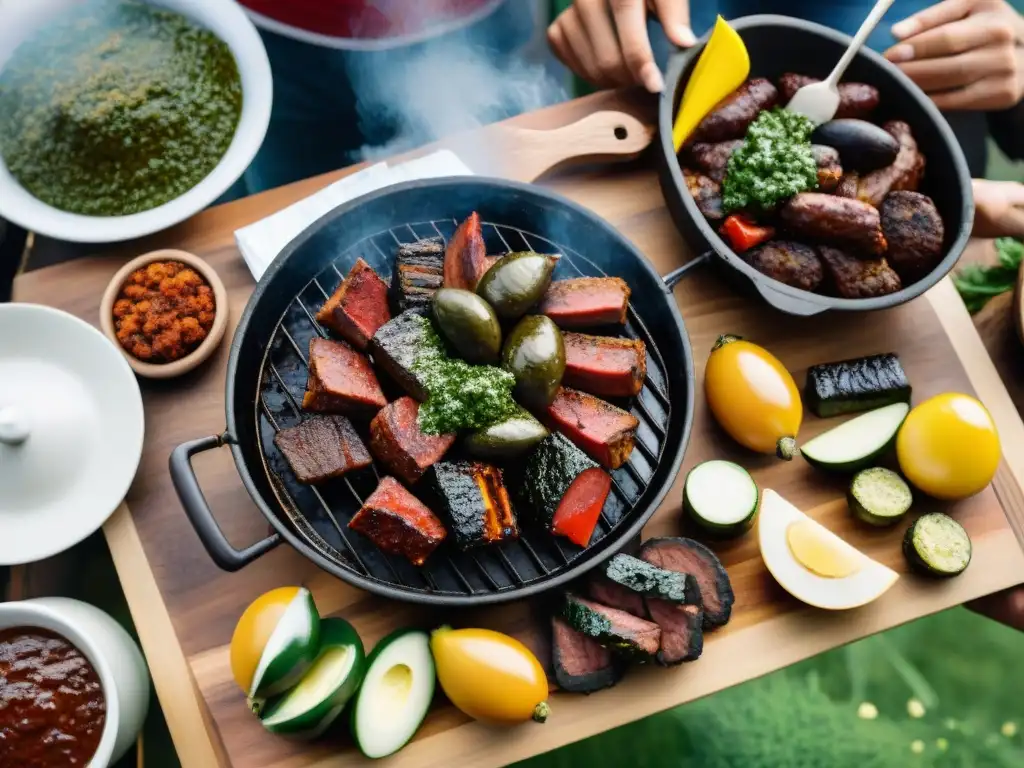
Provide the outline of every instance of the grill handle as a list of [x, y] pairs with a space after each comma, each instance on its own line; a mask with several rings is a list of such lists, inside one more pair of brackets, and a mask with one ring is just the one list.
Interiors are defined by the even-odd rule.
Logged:
[[213, 561], [222, 569], [230, 572], [237, 571], [260, 557], [281, 543], [281, 536], [276, 532], [266, 538], [240, 550], [232, 546], [217, 523], [202, 491], [192, 465], [192, 457], [196, 454], [231, 443], [230, 435], [225, 434], [201, 438], [181, 444], [172, 451], [169, 460], [169, 468], [172, 482], [187, 516], [201, 542]]

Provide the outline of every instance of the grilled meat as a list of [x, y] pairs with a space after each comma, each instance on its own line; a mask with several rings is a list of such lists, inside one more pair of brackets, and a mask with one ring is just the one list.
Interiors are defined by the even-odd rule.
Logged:
[[412, 309], [429, 310], [434, 293], [443, 286], [444, 253], [445, 249], [443, 240], [440, 236], [398, 246], [394, 274], [391, 285], [391, 297], [393, 305], [399, 314]]
[[818, 191], [828, 193], [835, 192], [843, 176], [843, 172], [838, 151], [832, 147], [821, 145], [812, 145], [812, 152], [817, 165]]
[[921, 193], [909, 191], [895, 191], [886, 196], [880, 208], [881, 225], [888, 244], [887, 260], [906, 285], [922, 278], [934, 269], [942, 258], [944, 239], [944, 227], [942, 219], [932, 200]]
[[446, 537], [446, 530], [433, 512], [392, 477], [383, 477], [375, 490], [349, 522], [348, 527], [366, 536], [383, 551], [404, 556], [415, 565], [422, 565], [426, 559]]
[[703, 631], [704, 615], [700, 604], [679, 604], [656, 598], [644, 598], [648, 617], [663, 629], [656, 659], [662, 665], [669, 666], [699, 658], [703, 649]]
[[820, 193], [804, 192], [792, 197], [781, 209], [781, 218], [788, 228], [797, 235], [852, 248], [867, 255], [878, 256], [884, 254], [887, 246], [881, 227], [877, 209], [864, 202]]
[[734, 600], [734, 594], [728, 574], [715, 554], [703, 544], [687, 538], [664, 537], [647, 540], [641, 548], [639, 556], [643, 560], [662, 569], [689, 574], [695, 579], [699, 587], [704, 614], [703, 627], [721, 626], [728, 622]]
[[721, 183], [725, 176], [729, 158], [736, 149], [743, 145], [744, 139], [735, 139], [716, 143], [698, 142], [687, 146], [682, 150], [688, 163], [714, 181]]
[[769, 80], [762, 78], [755, 78], [746, 81], [735, 91], [720, 102], [694, 129], [690, 141], [694, 143], [701, 142], [711, 143], [743, 138], [748, 128], [760, 112], [775, 106], [778, 101], [778, 90]]
[[562, 617], [570, 627], [618, 653], [642, 661], [655, 656], [660, 642], [661, 630], [658, 625], [623, 611], [605, 606], [572, 594], [566, 594], [562, 610]]
[[587, 584], [588, 595], [596, 602], [631, 614], [643, 618], [648, 618], [642, 595], [615, 582], [603, 575], [598, 575], [590, 579]]
[[576, 278], [552, 282], [541, 301], [538, 312], [551, 318], [559, 327], [569, 329], [585, 328], [595, 326], [625, 323], [631, 288], [619, 277], [602, 277], [597, 278]]
[[700, 605], [701, 597], [698, 585], [691, 575], [657, 567], [646, 561], [628, 554], [618, 553], [605, 565], [604, 572], [607, 579], [645, 597], [653, 597], [675, 603], [687, 603]]
[[444, 262], [444, 287], [474, 291], [480, 279], [496, 259], [487, 256], [478, 213], [474, 211], [459, 226], [449, 242], [445, 251]]
[[439, 509], [447, 523], [457, 545], [464, 550], [519, 537], [518, 524], [504, 483], [501, 469], [485, 463], [472, 461], [444, 461], [434, 464], [430, 471], [433, 488], [439, 500]]
[[881, 126], [899, 141], [900, 149], [894, 162], [888, 166], [863, 175], [847, 174], [838, 187], [837, 194], [843, 197], [855, 198], [877, 208], [889, 193], [895, 191], [916, 191], [923, 176], [925, 165], [925, 158], [920, 152], [908, 124], [901, 121], [890, 121]]
[[457, 438], [455, 434], [437, 435], [427, 435], [420, 430], [418, 423], [419, 404], [410, 397], [402, 397], [382, 408], [370, 423], [370, 451], [391, 472], [410, 485], [415, 484], [429, 467], [441, 459]]
[[369, 453], [350, 422], [345, 416], [313, 416], [295, 427], [283, 429], [274, 436], [274, 443], [284, 456], [300, 483], [312, 484], [338, 477], [350, 471], [367, 467], [372, 461]]
[[388, 302], [388, 286], [362, 258], [358, 258], [348, 274], [316, 315], [317, 322], [340, 336], [358, 349], [365, 350], [377, 329], [391, 318]]
[[722, 220], [725, 216], [722, 199], [722, 192], [720, 183], [701, 173], [684, 168], [683, 173], [687, 188], [693, 198], [698, 209], [704, 217], [710, 221], [715, 222]]
[[610, 650], [602, 646], [595, 640], [573, 629], [560, 617], [552, 617], [552, 657], [555, 682], [564, 691], [587, 694], [615, 685], [624, 675], [626, 668], [624, 661], [614, 656]]
[[742, 258], [749, 264], [760, 272], [787, 285], [809, 291], [814, 291], [821, 284], [824, 274], [821, 262], [813, 248], [798, 242], [781, 240], [773, 240], [742, 254]]
[[[878, 90], [872, 86], [863, 83], [847, 82], [838, 84], [840, 104], [833, 119], [853, 118], [862, 119], [867, 119], [878, 106], [880, 98]], [[787, 104], [799, 89], [807, 85], [821, 82], [820, 79], [794, 73], [785, 73], [779, 79], [780, 101]]]
[[315, 337], [309, 343], [309, 373], [302, 407], [307, 410], [325, 412], [339, 412], [363, 415], [374, 413], [387, 403], [369, 360], [346, 343]]
[[646, 376], [646, 348], [642, 340], [637, 339], [590, 335], [566, 331], [563, 335], [566, 360], [562, 383], [597, 395], [611, 397], [629, 397], [637, 395], [643, 387]]
[[384, 371], [410, 395], [421, 402], [425, 401], [429, 395], [421, 375], [414, 370], [415, 363], [422, 352], [440, 342], [428, 317], [416, 310], [408, 310], [381, 326], [371, 340], [370, 350], [374, 360]]
[[899, 276], [889, 265], [885, 258], [863, 259], [852, 256], [840, 249], [823, 245], [817, 248], [830, 285], [839, 296], [845, 298], [870, 298], [894, 293], [903, 287]]
[[634, 447], [636, 432], [640, 422], [631, 414], [594, 396], [566, 387], [561, 387], [554, 400], [544, 413], [544, 418], [551, 429], [562, 433], [603, 467], [614, 470], [626, 463]]

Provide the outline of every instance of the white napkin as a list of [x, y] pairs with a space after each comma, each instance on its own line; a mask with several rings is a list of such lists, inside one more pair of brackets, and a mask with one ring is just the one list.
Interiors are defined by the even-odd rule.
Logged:
[[267, 217], [235, 231], [236, 244], [257, 282], [280, 251], [309, 224], [339, 205], [376, 190], [407, 180], [463, 175], [472, 175], [472, 171], [459, 157], [449, 150], [440, 150], [425, 156], [392, 166], [385, 162], [378, 163], [345, 178]]

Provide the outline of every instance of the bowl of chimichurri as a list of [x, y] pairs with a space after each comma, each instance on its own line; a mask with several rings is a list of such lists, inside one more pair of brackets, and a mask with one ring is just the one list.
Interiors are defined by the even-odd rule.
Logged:
[[259, 35], [237, 3], [189, 0], [38, 0], [32, 3], [0, 4], [0, 215], [28, 229], [59, 239], [81, 242], [114, 242], [144, 236], [182, 221], [213, 202], [241, 176], [260, 147], [269, 123], [272, 87], [269, 63]]

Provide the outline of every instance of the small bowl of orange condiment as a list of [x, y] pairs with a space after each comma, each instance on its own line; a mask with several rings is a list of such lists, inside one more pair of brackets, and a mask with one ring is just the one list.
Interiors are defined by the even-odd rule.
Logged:
[[206, 262], [187, 252], [176, 250], [159, 250], [142, 255], [124, 265], [112, 279], [101, 301], [100, 316], [102, 330], [123, 352], [129, 364], [138, 375], [150, 378], [171, 378], [192, 370], [209, 358], [224, 337], [228, 318], [227, 292], [221, 280]]

